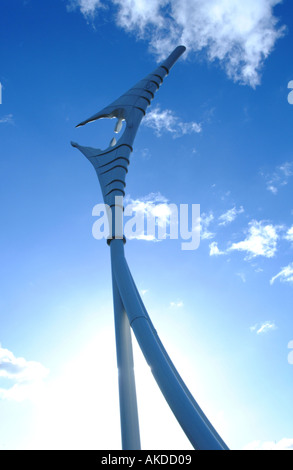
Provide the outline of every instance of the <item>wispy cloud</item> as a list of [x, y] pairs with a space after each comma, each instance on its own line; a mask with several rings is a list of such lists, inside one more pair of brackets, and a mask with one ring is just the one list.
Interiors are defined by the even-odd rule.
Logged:
[[[155, 242], [160, 241], [155, 235], [155, 231], [153, 226], [147, 227], [150, 229], [149, 233], [145, 231], [144, 220], [153, 220], [156, 226], [165, 230], [169, 225], [172, 214], [172, 206], [168, 203], [168, 199], [164, 197], [161, 193], [151, 193], [141, 198], [133, 199], [126, 195], [125, 202], [126, 206], [125, 215], [132, 215], [134, 212], [136, 216], [135, 220], [139, 223], [135, 226], [135, 230], [129, 236], [130, 239], [134, 239]], [[129, 209], [130, 214], [127, 213]]]
[[181, 308], [185, 305], [184, 304], [180, 299], [180, 301], [174, 302], [175, 301], [170, 302], [170, 305], [168, 305], [172, 308]]
[[242, 2], [238, 0], [211, 0], [207, 1], [199, 0], [113, 0], [109, 3], [104, 0], [69, 0], [70, 9], [79, 7], [86, 17], [93, 14], [110, 3], [116, 7], [114, 14], [115, 22], [125, 30], [136, 34], [138, 38], [149, 41], [150, 48], [160, 59], [170, 52], [175, 45], [182, 44], [186, 45], [189, 53], [196, 52], [204, 52], [207, 60], [211, 62], [218, 61], [231, 79], [254, 87], [260, 83], [260, 75], [263, 64], [274, 48], [277, 41], [284, 33], [284, 27], [280, 26], [277, 19], [274, 15], [274, 7], [283, 0], [247, 0]]
[[277, 442], [275, 441], [268, 441], [264, 442], [258, 441], [254, 441], [247, 445], [243, 450], [265, 450], [269, 451], [269, 450], [273, 451], [288, 450], [293, 450], [293, 438], [284, 438]]
[[219, 221], [220, 221], [219, 225], [221, 226], [225, 226], [233, 222], [240, 213], [241, 215], [244, 211], [244, 209], [241, 205], [240, 209], [238, 209], [235, 207], [234, 207], [223, 214], [219, 217]]
[[47, 376], [49, 371], [43, 365], [38, 362], [32, 361], [28, 361], [21, 357], [15, 357], [13, 353], [7, 349], [2, 348], [0, 344], [0, 378], [7, 379], [8, 386], [5, 388], [0, 388], [0, 399], [7, 399], [19, 401], [32, 397], [45, 377]]
[[201, 214], [200, 221], [200, 227], [201, 239], [204, 240], [209, 240], [214, 238], [215, 237], [215, 233], [211, 232], [209, 229], [210, 224], [214, 221], [214, 216], [213, 212], [208, 213], [210, 214], [203, 213]]
[[[244, 208], [242, 206], [238, 209], [235, 207], [226, 211], [226, 212], [219, 216], [215, 216], [213, 210], [208, 213], [202, 213], [200, 218], [201, 240], [209, 240], [214, 239], [216, 235], [215, 231], [211, 231], [210, 227], [213, 223], [215, 229], [216, 225], [221, 226], [226, 226], [233, 222], [237, 217], [240, 214], [244, 213]], [[219, 250], [216, 242], [210, 244], [210, 256], [225, 254], [225, 252]]]
[[256, 221], [254, 220], [249, 223], [248, 234], [246, 238], [242, 241], [232, 244], [228, 251], [241, 251], [246, 253], [247, 255], [246, 259], [251, 259], [256, 257], [261, 256], [268, 258], [272, 258], [276, 254], [277, 248], [277, 244], [279, 237], [279, 233], [280, 227], [269, 224], [262, 221]]
[[293, 175], [293, 162], [286, 162], [276, 168], [271, 174], [261, 172], [261, 175], [265, 178], [266, 182], [266, 186], [267, 190], [271, 192], [272, 194], [277, 195], [280, 189], [288, 184], [289, 180]]
[[157, 106], [147, 113], [143, 121], [143, 124], [148, 127], [153, 129], [158, 137], [160, 136], [165, 132], [172, 133], [174, 138], [177, 138], [187, 134], [198, 133], [202, 132], [201, 125], [195, 122], [185, 122], [181, 121], [174, 111], [169, 109], [161, 110], [159, 106]]
[[219, 250], [217, 242], [214, 242], [209, 245], [210, 251], [210, 256], [217, 256], [224, 255], [227, 254], [223, 251], [221, 251]]
[[246, 277], [244, 273], [240, 272], [235, 274], [237, 275], [235, 276], [237, 276], [241, 279], [243, 283], [246, 283]]
[[277, 279], [278, 279], [282, 282], [292, 283], [293, 285], [293, 262], [286, 267], [282, 268], [280, 272], [275, 276], [271, 279], [270, 283], [272, 286]]
[[287, 232], [285, 236], [283, 237], [288, 241], [293, 242], [293, 225]]
[[250, 328], [251, 331], [254, 332], [258, 335], [260, 335], [268, 333], [270, 331], [276, 330], [277, 327], [276, 326], [274, 322], [270, 321], [267, 321], [261, 324], [257, 324], [251, 327]]
[[0, 124], [14, 124], [14, 119], [12, 114], [7, 114], [9, 115], [4, 116], [1, 118], [0, 119]]
[[81, 13], [86, 17], [94, 16], [98, 9], [105, 8], [104, 4], [99, 0], [69, 0], [69, 2], [67, 6], [67, 11], [72, 11], [76, 9], [76, 8], [80, 8]]

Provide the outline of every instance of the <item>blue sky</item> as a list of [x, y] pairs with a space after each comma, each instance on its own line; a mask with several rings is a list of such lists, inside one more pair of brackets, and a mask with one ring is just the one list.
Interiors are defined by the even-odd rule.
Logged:
[[[2, 0], [0, 7], [0, 81], [2, 85], [2, 103], [0, 107], [1, 183], [0, 308], [0, 449], [62, 448], [120, 449], [119, 416], [109, 248], [104, 241], [97, 241], [92, 234], [94, 206], [102, 201], [98, 180], [89, 162], [70, 145], [70, 141], [101, 148], [107, 147], [112, 136], [113, 123], [108, 119], [76, 130], [74, 126], [110, 103], [146, 75], [179, 44], [187, 46], [187, 52], [166, 78], [137, 134], [126, 186], [127, 197], [147, 214], [151, 205], [201, 204], [201, 244], [196, 251], [182, 251], [181, 240], [127, 240], [126, 255], [136, 283], [161, 338], [193, 394], [230, 448], [293, 448], [292, 409], [293, 371], [293, 330], [292, 311], [293, 279], [293, 160], [292, 145], [293, 105], [288, 102], [289, 82], [293, 80], [292, 57], [292, 4], [287, 0], [236, 1], [139, 0]], [[145, 449], [190, 449], [190, 444], [181, 431], [154, 382], [134, 339], [136, 374], [142, 445]]]

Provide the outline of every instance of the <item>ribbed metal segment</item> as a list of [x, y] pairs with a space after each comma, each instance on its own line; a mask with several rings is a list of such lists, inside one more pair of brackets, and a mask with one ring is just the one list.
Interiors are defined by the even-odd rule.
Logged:
[[77, 128], [91, 122], [103, 118], [117, 118], [120, 122], [121, 128], [121, 121], [125, 120], [126, 124], [125, 129], [121, 137], [115, 145], [109, 147], [103, 151], [99, 149], [84, 147], [76, 143], [71, 144], [80, 150], [88, 159], [93, 165], [98, 175], [102, 191], [104, 202], [110, 206], [115, 205], [115, 196], [125, 196], [126, 177], [134, 140], [141, 121], [146, 113], [147, 109], [164, 80], [170, 69], [185, 50], [184, 46], [179, 46], [165, 61], [150, 74], [136, 84], [124, 94], [108, 106], [88, 119], [79, 124]]

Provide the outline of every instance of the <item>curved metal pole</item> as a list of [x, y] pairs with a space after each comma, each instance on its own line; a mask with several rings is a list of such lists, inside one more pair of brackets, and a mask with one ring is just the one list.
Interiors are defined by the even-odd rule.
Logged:
[[178, 373], [174, 373], [175, 367], [170, 365], [170, 362], [162, 352], [161, 346], [155, 334], [149, 318], [140, 302], [128, 268], [124, 253], [124, 245], [122, 240], [114, 239], [110, 243], [113, 271], [121, 297], [129, 319], [130, 324], [146, 360], [150, 367], [160, 389], [186, 435], [195, 449], [200, 450], [227, 450], [227, 446], [220, 442], [212, 431], [212, 426], [207, 424], [208, 422], [207, 418], [203, 419], [203, 413], [198, 411], [193, 402], [178, 379]]
[[124, 308], [113, 271], [112, 272], [113, 295], [115, 326], [116, 348], [117, 361], [120, 410], [121, 433], [122, 445], [122, 450], [141, 450], [139, 424], [137, 402], [135, 382], [133, 356], [130, 325], [127, 315]]
[[[201, 417], [209, 428], [211, 432], [219, 442], [224, 449], [229, 450], [226, 444], [221, 437], [217, 432], [208, 419], [196, 401], [186, 385], [183, 380], [179, 373], [175, 367], [159, 337], [155, 328], [150, 318], [142, 300], [140, 296], [128, 265], [127, 263], [128, 271], [133, 283], [133, 286], [136, 292], [138, 300], [147, 318], [155, 336], [158, 344], [160, 347], [162, 353], [165, 357], [177, 378], [185, 392], [191, 401], [193, 405]], [[126, 258], [125, 260], [126, 264], [127, 262]]]

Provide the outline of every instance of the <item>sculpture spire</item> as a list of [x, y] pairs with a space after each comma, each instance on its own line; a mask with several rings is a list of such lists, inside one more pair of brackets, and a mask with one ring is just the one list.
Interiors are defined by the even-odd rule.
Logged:
[[[118, 367], [122, 444], [123, 450], [135, 450], [140, 449], [139, 429], [133, 363], [130, 327], [133, 331], [140, 347], [165, 398], [182, 428], [195, 449], [204, 450], [223, 450], [228, 448], [211, 424], [189, 391], [173, 364], [162, 344], [146, 310], [133, 279], [125, 257], [122, 237], [115, 236], [115, 230], [112, 225], [112, 234], [108, 241], [111, 253], [113, 292], [116, 338], [117, 361]], [[109, 147], [105, 150], [81, 146], [76, 143], [71, 144], [80, 150], [92, 163], [98, 175], [105, 204], [111, 207], [112, 217], [115, 221], [115, 196], [124, 198], [125, 180], [136, 133], [148, 107], [167, 74], [185, 50], [185, 46], [178, 46], [161, 65], [107, 107], [80, 123], [77, 127], [102, 118], [118, 118], [115, 129], [117, 133], [121, 130], [122, 122], [126, 122], [125, 130], [118, 141], [112, 139]]]

